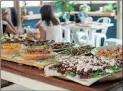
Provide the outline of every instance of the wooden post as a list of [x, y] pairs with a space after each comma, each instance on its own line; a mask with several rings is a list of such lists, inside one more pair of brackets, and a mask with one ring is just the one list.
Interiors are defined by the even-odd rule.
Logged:
[[[0, 38], [1, 38], [3, 34], [2, 21], [2, 13], [0, 13]], [[2, 12], [2, 9], [0, 9], [0, 12]], [[1, 6], [1, 1], [0, 4]]]
[[40, 0], [40, 6], [44, 5], [43, 4], [43, 0]]
[[19, 5], [19, 0], [14, 0], [14, 4], [15, 10], [17, 17], [17, 27], [20, 28], [22, 27], [21, 16], [21, 9]]
[[122, 1], [117, 1], [117, 38], [122, 39], [122, 30], [123, 32], [122, 27]]
[[44, 4], [43, 3], [43, 2], [44, 1], [40, 0], [40, 5]]

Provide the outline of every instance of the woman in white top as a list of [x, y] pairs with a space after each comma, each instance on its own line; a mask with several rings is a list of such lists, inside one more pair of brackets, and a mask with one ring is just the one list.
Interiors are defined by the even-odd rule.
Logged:
[[55, 17], [51, 6], [49, 5], [46, 5], [42, 6], [40, 10], [41, 16], [42, 19], [35, 25], [35, 28], [39, 28], [40, 32], [40, 39], [41, 41], [48, 40], [54, 40], [56, 42], [62, 42], [62, 33], [61, 26], [59, 22], [56, 17]]

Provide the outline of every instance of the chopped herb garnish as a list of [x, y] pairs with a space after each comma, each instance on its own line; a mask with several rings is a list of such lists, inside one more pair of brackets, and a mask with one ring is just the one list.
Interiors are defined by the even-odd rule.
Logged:
[[70, 71], [66, 71], [65, 74], [70, 76], [75, 77], [76, 75], [76, 74]]

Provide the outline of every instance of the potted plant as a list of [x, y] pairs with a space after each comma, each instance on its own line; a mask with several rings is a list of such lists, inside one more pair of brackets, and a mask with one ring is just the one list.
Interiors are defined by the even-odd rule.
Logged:
[[70, 18], [70, 12], [76, 10], [74, 8], [74, 4], [69, 2], [69, 0], [57, 0], [53, 5], [54, 8], [59, 8], [59, 11], [62, 12], [62, 16], [67, 19]]
[[116, 8], [117, 7], [116, 4], [112, 3], [108, 3], [108, 5], [105, 5], [103, 9], [103, 12], [113, 12]]
[[86, 4], [82, 4], [81, 6], [80, 4], [79, 10], [85, 12], [89, 12], [91, 10], [90, 6]]

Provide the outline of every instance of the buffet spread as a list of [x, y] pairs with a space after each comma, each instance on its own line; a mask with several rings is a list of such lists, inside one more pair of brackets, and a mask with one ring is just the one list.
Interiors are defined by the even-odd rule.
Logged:
[[89, 45], [84, 45], [80, 46], [72, 43], [54, 43], [56, 42], [52, 40], [40, 41], [32, 41], [27, 39], [27, 35], [25, 34], [17, 36], [18, 35], [11, 35], [11, 33], [8, 37], [8, 35], [4, 35], [1, 39], [1, 44], [2, 42], [1, 49], [1, 59], [5, 61], [9, 61], [18, 63], [19, 64], [23, 64], [36, 67], [44, 70], [44, 73], [46, 77], [58, 77], [64, 80], [69, 80], [86, 86], [90, 86], [95, 83], [100, 81], [101, 82], [119, 79], [123, 78], [122, 77], [122, 72], [123, 60], [122, 56], [123, 56], [122, 46], [118, 45], [119, 46], [104, 46], [96, 48]]

